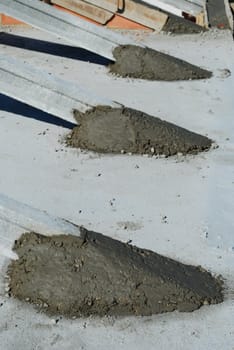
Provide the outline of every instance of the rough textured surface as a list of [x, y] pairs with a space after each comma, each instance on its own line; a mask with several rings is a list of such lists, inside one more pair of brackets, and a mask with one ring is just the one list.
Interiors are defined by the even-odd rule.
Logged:
[[10, 282], [10, 289], [12, 294], [19, 299], [29, 301], [51, 314], [61, 314], [70, 317], [86, 315], [148, 315], [176, 310], [187, 312], [197, 309], [203, 305], [222, 302], [222, 284], [220, 280], [215, 278], [208, 272], [199, 267], [189, 266], [164, 257], [148, 250], [138, 248], [107, 237], [100, 234], [82, 229], [81, 237], [76, 237], [71, 235], [46, 237], [35, 233], [24, 233], [19, 240], [15, 242], [14, 250], [19, 254], [19, 259], [12, 262], [9, 268]]
[[183, 18], [178, 17], [171, 14], [169, 14], [169, 17], [167, 21], [162, 30], [162, 31], [171, 33], [176, 34], [195, 34], [203, 32], [207, 31], [206, 30], [205, 28], [198, 25], [190, 21]]
[[80, 126], [74, 128], [72, 132], [68, 135], [67, 144], [71, 146], [103, 153], [118, 153], [129, 152], [139, 154], [163, 154], [167, 156], [173, 155], [179, 153], [187, 154], [188, 153], [196, 153], [210, 148], [212, 141], [206, 137], [194, 133], [170, 123], [136, 110], [128, 108], [113, 108], [106, 106], [100, 106], [83, 113], [76, 111], [75, 117]]
[[211, 27], [216, 27], [220, 29], [230, 29], [230, 25], [226, 11], [225, 6], [224, 0], [211, 0], [207, 1], [207, 10], [209, 23]]
[[110, 71], [123, 77], [129, 77], [150, 80], [175, 81], [180, 80], [205, 79], [212, 76], [211, 72], [200, 68], [189, 63], [174, 57], [149, 48], [130, 45], [122, 45], [124, 46], [119, 46], [114, 49], [113, 54], [116, 60], [115, 62], [110, 64]]

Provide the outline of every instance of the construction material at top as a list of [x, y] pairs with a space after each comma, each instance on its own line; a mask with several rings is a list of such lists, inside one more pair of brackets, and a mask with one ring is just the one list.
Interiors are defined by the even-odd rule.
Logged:
[[77, 84], [52, 76], [48, 73], [17, 59], [17, 60], [6, 55], [0, 55], [0, 90], [3, 94], [51, 114], [59, 117], [74, 124], [73, 110], [79, 110], [84, 112], [93, 107], [102, 104], [118, 107], [120, 105], [105, 98], [99, 97], [84, 89]]
[[58, 10], [42, 2], [33, 0], [1, 0], [0, 5], [0, 12], [4, 13], [29, 24], [35, 27], [60, 37], [71, 43], [75, 46], [81, 47], [90, 51], [98, 54], [111, 60], [114, 60], [112, 52], [115, 47], [121, 44], [125, 44], [131, 41], [128, 37], [120, 34], [114, 33], [110, 30], [103, 28], [71, 15]]
[[[70, 1], [62, 0], [52, 0], [51, 3], [62, 7], [73, 12], [77, 13], [94, 21], [103, 25], [107, 23], [114, 15], [113, 12], [108, 11], [108, 9], [100, 8], [89, 3], [79, 0], [74, 1], [74, 0]], [[118, 9], [114, 9], [115, 12]], [[105, 6], [107, 5], [105, 2]], [[109, 6], [106, 7], [109, 8]]]
[[9, 290], [9, 295], [31, 303], [41, 310], [51, 315], [63, 315], [70, 318], [93, 315], [103, 316], [108, 315], [148, 315], [178, 310], [184, 312], [191, 312], [205, 305], [223, 302], [222, 281], [200, 267], [186, 265], [148, 250], [129, 245], [95, 232], [81, 228], [81, 236], [65, 235], [48, 237], [33, 232], [24, 234], [15, 241], [14, 249], [20, 258], [11, 263], [8, 268]]
[[153, 29], [157, 31], [161, 31], [167, 20], [169, 16], [164, 13], [159, 11], [155, 8], [147, 4], [140, 1], [131, 0], [123, 1], [119, 1], [117, 0], [110, 2], [109, 6], [105, 1], [100, 0], [96, 1], [68, 0], [51, 0], [51, 4], [55, 4], [79, 14], [87, 17], [101, 24], [105, 24], [113, 18], [117, 14], [118, 16], [126, 18], [145, 26]]
[[201, 151], [207, 150], [211, 147], [212, 141], [206, 137], [197, 134], [142, 112], [129, 108], [112, 108], [108, 106], [99, 106], [84, 113], [75, 110], [75, 117], [79, 125], [67, 136], [67, 142], [69, 146], [105, 153], [132, 153], [154, 155], [161, 155], [170, 156], [179, 153], [187, 154], [188, 153], [197, 153]]
[[[228, 0], [213, 0], [209, 1], [201, 0], [127, 0], [123, 1], [117, 0], [46, 0], [43, 2], [77, 15], [84, 18], [109, 27], [117, 28], [148, 29], [154, 30], [158, 32], [163, 31], [171, 31], [174, 33], [195, 33], [200, 32], [209, 27], [216, 27], [220, 29], [233, 28], [233, 22], [230, 8]], [[34, 3], [39, 2], [39, 0], [35, 0]]]
[[[84, 2], [92, 4], [97, 6], [101, 8], [104, 8], [108, 10], [113, 12], [117, 11], [119, 7], [123, 1], [121, 0], [85, 0]], [[54, 0], [50, 1], [53, 2]]]
[[124, 1], [112, 0], [109, 5], [105, 1], [99, 0], [95, 1], [85, 0], [51, 0], [50, 3], [55, 4], [79, 14], [94, 20], [99, 23], [104, 24], [106, 18], [106, 22], [110, 21], [112, 17], [116, 15], [141, 24], [149, 28], [151, 28], [157, 31], [163, 30], [166, 23], [171, 14], [188, 19], [193, 18], [197, 24], [204, 26], [205, 10], [205, 5], [203, 0], [194, 2], [190, 2], [185, 0], [174, 2], [171, 0], [167, 1], [153, 0], [147, 0], [143, 1], [139, 0], [128, 0]]

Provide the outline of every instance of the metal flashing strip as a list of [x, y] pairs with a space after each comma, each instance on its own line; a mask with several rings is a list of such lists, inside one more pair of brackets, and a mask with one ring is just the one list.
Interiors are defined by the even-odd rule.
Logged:
[[[20, 228], [26, 231], [30, 232], [34, 232], [45, 235], [66, 235], [71, 234], [76, 236], [80, 236], [80, 227], [62, 218], [50, 215], [46, 212], [35, 208], [28, 205], [15, 200], [1, 193], [0, 194], [0, 220], [4, 221]], [[0, 236], [0, 256], [2, 255], [8, 258], [17, 259], [17, 255], [11, 250], [11, 246], [13, 242], [10, 241], [8, 237], [1, 233]]]
[[170, 13], [172, 13], [178, 16], [181, 16], [182, 12], [185, 12], [191, 15], [196, 16], [201, 13], [204, 9], [204, 7], [203, 0], [190, 1], [184, 0], [144, 0], [144, 2], [148, 3], [154, 6]]
[[0, 5], [0, 12], [15, 18], [26, 23], [60, 37], [71, 43], [75, 46], [81, 47], [95, 53], [114, 61], [114, 58], [112, 52], [116, 46], [133, 42], [128, 37], [120, 34], [114, 33], [110, 30], [88, 22], [82, 19], [59, 10], [42, 2], [33, 0], [1, 0]]
[[90, 92], [83, 89], [74, 83], [66, 81], [57, 77], [52, 76], [48, 73], [42, 71], [22, 61], [17, 60], [9, 56], [4, 55], [0, 55], [0, 92], [8, 96], [49, 113], [57, 116], [69, 122], [75, 123], [73, 112], [74, 109], [84, 112], [96, 105], [102, 105], [119, 106], [118, 104], [104, 98], [96, 96]]

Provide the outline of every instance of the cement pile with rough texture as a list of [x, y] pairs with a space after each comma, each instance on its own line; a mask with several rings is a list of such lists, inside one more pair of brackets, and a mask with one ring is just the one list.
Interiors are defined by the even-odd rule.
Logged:
[[21, 300], [29, 302], [51, 315], [64, 315], [68, 317], [75, 317], [93, 315], [148, 315], [176, 310], [190, 312], [199, 308], [203, 305], [223, 302], [222, 282], [200, 267], [196, 267], [183, 264], [150, 251], [132, 246], [94, 232], [82, 228], [80, 237], [69, 235], [52, 236], [48, 237], [34, 233], [25, 233], [15, 243], [14, 249], [20, 258], [11, 262], [8, 270], [10, 293]]
[[109, 65], [110, 72], [123, 77], [129, 77], [150, 80], [175, 81], [182, 80], [205, 79], [212, 77], [212, 72], [203, 69], [177, 58], [157, 51], [150, 48], [131, 45], [117, 46], [113, 51], [113, 55], [116, 61]]
[[114, 108], [106, 106], [98, 106], [84, 113], [77, 111], [74, 112], [74, 116], [79, 125], [73, 129], [67, 138], [67, 145], [74, 147], [105, 153], [117, 153], [154, 154], [159, 154], [169, 156], [179, 153], [187, 154], [190, 153], [195, 154], [201, 151], [207, 150], [211, 147], [212, 141], [206, 137], [200, 135], [189, 131], [185, 129], [142, 112], [129, 108], [122, 107], [118, 108]]
[[169, 33], [178, 34], [195, 34], [199, 33], [207, 31], [206, 30], [206, 28], [202, 27], [191, 21], [184, 18], [178, 17], [174, 15], [168, 13], [169, 17], [166, 23], [162, 29], [162, 31]]

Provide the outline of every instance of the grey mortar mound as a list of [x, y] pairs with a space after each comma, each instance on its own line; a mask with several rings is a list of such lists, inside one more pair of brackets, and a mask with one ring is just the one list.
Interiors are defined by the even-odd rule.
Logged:
[[123, 77], [129, 77], [150, 80], [173, 81], [183, 80], [204, 79], [210, 78], [212, 76], [212, 72], [203, 69], [184, 61], [169, 55], [157, 51], [150, 48], [131, 45], [123, 45], [116, 47], [113, 51], [113, 55], [116, 61], [109, 65], [110, 72]]
[[67, 145], [74, 147], [105, 153], [123, 153], [123, 152], [139, 154], [162, 154], [166, 156], [174, 155], [178, 153], [188, 154], [206, 150], [211, 147], [212, 141], [206, 137], [197, 134], [180, 127], [144, 113], [130, 108], [120, 107], [122, 108], [114, 108], [107, 106], [98, 106], [84, 113], [77, 111], [73, 113], [79, 125], [73, 129], [67, 138]]
[[183, 18], [178, 17], [168, 13], [169, 17], [166, 23], [162, 29], [163, 32], [171, 33], [176, 34], [196, 34], [201, 33], [207, 31], [207, 29], [196, 24], [190, 21]]
[[82, 228], [80, 238], [71, 235], [45, 236], [34, 233], [25, 233], [15, 243], [14, 248], [20, 258], [12, 262], [8, 270], [10, 281], [10, 290], [13, 296], [36, 305], [42, 310], [51, 315], [63, 315], [67, 317], [74, 317], [94, 315], [148, 315], [176, 310], [188, 312], [198, 309], [204, 304], [215, 304], [223, 301], [222, 282], [200, 267], [186, 265], [160, 255], [148, 250], [135, 247], [94, 232]]

